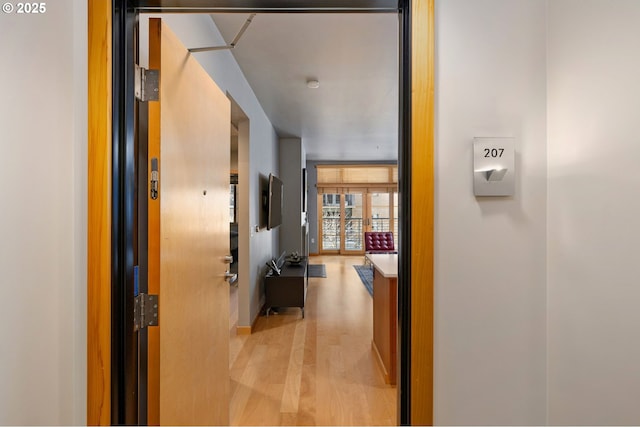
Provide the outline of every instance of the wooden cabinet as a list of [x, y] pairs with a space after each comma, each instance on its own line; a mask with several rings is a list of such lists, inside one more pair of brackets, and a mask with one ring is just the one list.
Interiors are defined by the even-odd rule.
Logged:
[[397, 358], [397, 255], [377, 254], [375, 255], [367, 255], [374, 267], [373, 291], [373, 340], [372, 345], [383, 371], [386, 384], [396, 384]]
[[302, 311], [302, 316], [304, 319], [304, 308], [306, 299], [308, 283], [307, 266], [308, 260], [306, 257], [298, 264], [294, 264], [287, 262], [283, 265], [279, 276], [269, 272], [265, 278], [265, 305], [267, 309], [267, 316], [274, 307], [299, 307]]

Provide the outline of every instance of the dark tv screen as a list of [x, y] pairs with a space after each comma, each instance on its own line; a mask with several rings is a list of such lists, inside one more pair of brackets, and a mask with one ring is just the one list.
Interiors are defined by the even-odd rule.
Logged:
[[268, 201], [268, 214], [267, 229], [271, 229], [281, 225], [282, 221], [283, 201], [283, 183], [279, 178], [272, 174], [270, 174], [269, 178]]

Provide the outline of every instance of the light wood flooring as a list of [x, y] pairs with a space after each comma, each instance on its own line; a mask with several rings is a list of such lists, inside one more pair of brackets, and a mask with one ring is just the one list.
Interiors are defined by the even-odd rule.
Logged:
[[[352, 265], [363, 263], [363, 257], [317, 256], [310, 258], [310, 264], [326, 264], [327, 278], [310, 278], [304, 320], [299, 308], [281, 309], [280, 313], [258, 318], [252, 335], [236, 335], [234, 327], [231, 332], [230, 355], [231, 395], [230, 410], [230, 425], [396, 425], [396, 388], [385, 384], [382, 374], [371, 348], [372, 332], [372, 300]], [[237, 300], [232, 289], [232, 315], [238, 311], [233, 305]]]

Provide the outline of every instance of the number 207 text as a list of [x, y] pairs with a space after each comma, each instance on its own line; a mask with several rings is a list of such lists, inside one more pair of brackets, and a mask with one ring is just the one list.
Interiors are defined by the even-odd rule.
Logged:
[[494, 149], [485, 148], [484, 151], [484, 157], [487, 158], [497, 158], [502, 157], [504, 150], [504, 148], [492, 148]]

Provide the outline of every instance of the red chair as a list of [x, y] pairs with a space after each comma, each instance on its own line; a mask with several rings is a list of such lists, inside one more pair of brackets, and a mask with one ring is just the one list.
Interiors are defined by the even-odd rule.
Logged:
[[[365, 248], [365, 254], [392, 254], [397, 253], [394, 243], [393, 232], [364, 232]], [[368, 261], [365, 255], [365, 263]]]

